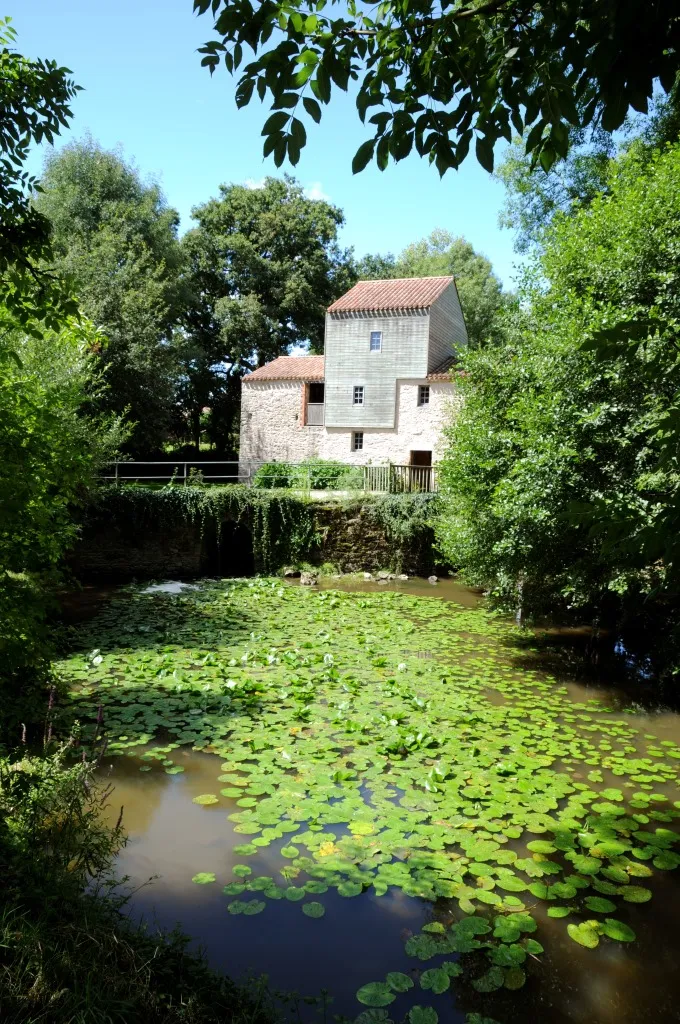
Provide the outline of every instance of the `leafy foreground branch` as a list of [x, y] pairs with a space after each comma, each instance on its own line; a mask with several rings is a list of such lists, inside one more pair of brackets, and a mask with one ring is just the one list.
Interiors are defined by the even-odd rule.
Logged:
[[246, 989], [210, 971], [200, 957], [187, 953], [188, 938], [178, 932], [151, 934], [131, 924], [124, 913], [127, 896], [117, 893], [110, 862], [124, 841], [123, 828], [107, 826], [102, 813], [110, 792], [94, 780], [92, 763], [68, 763], [65, 748], [47, 757], [0, 758], [0, 869], [3, 879], [4, 902], [0, 914], [0, 1016], [6, 1024], [27, 1024], [44, 1020], [83, 1024], [109, 1022], [159, 1024], [230, 1021], [240, 1024], [264, 1024], [276, 1018], [265, 984], [257, 981]]

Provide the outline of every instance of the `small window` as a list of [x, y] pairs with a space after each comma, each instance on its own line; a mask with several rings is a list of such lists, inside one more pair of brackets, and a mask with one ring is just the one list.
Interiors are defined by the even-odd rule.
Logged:
[[364, 405], [364, 386], [354, 386], [353, 391], [353, 405]]
[[429, 385], [419, 385], [418, 400], [418, 405], [421, 406], [428, 405], [430, 400], [430, 389]]
[[309, 404], [324, 404], [324, 383], [316, 382], [309, 383], [308, 400]]
[[374, 331], [370, 333], [370, 352], [380, 352], [382, 343], [382, 331]]
[[363, 432], [354, 432], [352, 435], [352, 451], [359, 451], [363, 450], [363, 446], [364, 436]]

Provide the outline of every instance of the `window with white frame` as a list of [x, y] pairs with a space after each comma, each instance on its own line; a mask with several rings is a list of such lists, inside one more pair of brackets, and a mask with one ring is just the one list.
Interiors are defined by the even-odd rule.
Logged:
[[359, 451], [363, 450], [364, 440], [364, 436], [363, 432], [354, 432], [352, 435], [352, 451]]
[[430, 401], [430, 385], [420, 385], [418, 393], [418, 405], [423, 406], [428, 405]]
[[370, 334], [370, 352], [380, 352], [382, 345], [382, 331], [371, 331]]
[[354, 386], [353, 391], [353, 405], [364, 405], [364, 386]]

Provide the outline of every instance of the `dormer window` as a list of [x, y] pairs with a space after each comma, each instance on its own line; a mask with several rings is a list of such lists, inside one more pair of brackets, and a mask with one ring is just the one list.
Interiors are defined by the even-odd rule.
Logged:
[[370, 352], [380, 352], [382, 345], [382, 331], [371, 331], [370, 334]]

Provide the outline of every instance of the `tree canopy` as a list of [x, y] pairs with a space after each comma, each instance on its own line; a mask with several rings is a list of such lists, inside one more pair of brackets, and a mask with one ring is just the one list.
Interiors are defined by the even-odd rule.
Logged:
[[[634, 149], [617, 161], [610, 178], [609, 193], [593, 200], [587, 208], [556, 216], [521, 293], [504, 347], [469, 353], [460, 385], [466, 397], [462, 413], [449, 430], [449, 453], [444, 465], [445, 507], [438, 538], [447, 556], [505, 603], [523, 603], [528, 611], [562, 608], [568, 604], [623, 615], [660, 599], [677, 601], [679, 590], [680, 527], [678, 454], [680, 450], [678, 326], [680, 319], [676, 282], [680, 238], [680, 145], [652, 154]], [[680, 641], [680, 615], [665, 640], [675, 631], [675, 659]]]
[[408, 245], [398, 256], [373, 254], [365, 256], [357, 265], [359, 277], [372, 279], [421, 277], [454, 275], [467, 327], [470, 344], [476, 346], [498, 341], [502, 327], [500, 313], [507, 307], [508, 298], [488, 259], [475, 251], [468, 241], [440, 228], [433, 231], [428, 237]]
[[44, 328], [57, 330], [65, 318], [76, 312], [76, 305], [66, 284], [50, 272], [50, 229], [48, 221], [30, 202], [30, 192], [38, 187], [36, 179], [23, 169], [30, 145], [45, 140], [51, 143], [71, 116], [70, 103], [79, 89], [69, 77], [70, 71], [49, 60], [25, 58], [11, 47], [17, 36], [8, 18], [0, 19], [0, 146], [3, 156], [0, 162], [0, 299], [4, 305], [5, 317], [10, 316], [18, 325], [36, 332]]
[[294, 178], [277, 179], [269, 177], [257, 188], [233, 184], [220, 186], [220, 195], [191, 211], [199, 226], [188, 232], [182, 241], [188, 268], [187, 284], [192, 296], [183, 319], [182, 368], [184, 402], [196, 429], [201, 410], [223, 395], [229, 379], [289, 351], [291, 347], [309, 344], [312, 351], [323, 351], [325, 308], [356, 280], [351, 254], [339, 246], [336, 233], [345, 220], [341, 211], [324, 200], [309, 199]]
[[[666, 92], [672, 88], [680, 67], [680, 14], [675, 0], [575, 0], [538, 4], [531, 0], [458, 0], [450, 5], [389, 0], [368, 8], [352, 0], [278, 0], [254, 5], [250, 0], [194, 0], [195, 11], [213, 13], [215, 36], [201, 48], [203, 64], [213, 72], [222, 60], [231, 74], [241, 70], [236, 90], [236, 104], [246, 106], [257, 92], [260, 100], [271, 99], [273, 111], [263, 126], [264, 154], [273, 154], [277, 167], [287, 158], [295, 165], [307, 138], [300, 114], [303, 107], [310, 120], [318, 122], [334, 88], [355, 90], [358, 115], [369, 123], [372, 134], [356, 152], [352, 168], [359, 172], [374, 158], [380, 170], [414, 150], [434, 163], [440, 173], [461, 165], [473, 143], [478, 161], [492, 171], [495, 141], [527, 132], [525, 149], [546, 170], [569, 150], [569, 128], [597, 124], [610, 133], [621, 126], [630, 107], [645, 111], [657, 80]], [[255, 58], [244, 64], [244, 48], [252, 50]]]
[[170, 343], [179, 312], [180, 281], [182, 255], [177, 235], [179, 216], [167, 204], [157, 184], [143, 182], [137, 170], [116, 153], [107, 151], [88, 138], [68, 145], [48, 158], [35, 203], [36, 210], [52, 224], [53, 267], [73, 281], [81, 310], [95, 323], [101, 334], [100, 357], [108, 387], [99, 400], [100, 407], [126, 416], [136, 424], [129, 444], [133, 452], [149, 452], [160, 446], [167, 436], [174, 408], [174, 357]]

